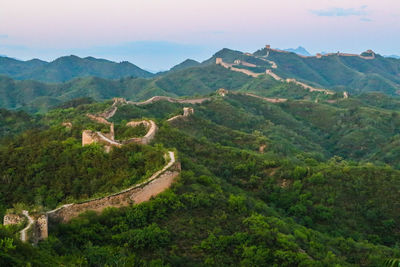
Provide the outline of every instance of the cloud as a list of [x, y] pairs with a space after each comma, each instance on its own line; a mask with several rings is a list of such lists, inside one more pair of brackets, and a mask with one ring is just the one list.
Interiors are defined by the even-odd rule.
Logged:
[[336, 7], [324, 9], [316, 10], [311, 10], [310, 12], [315, 15], [323, 17], [340, 17], [359, 16], [363, 16], [367, 15], [367, 6], [365, 5], [358, 8], [342, 8]]
[[8, 35], [6, 34], [0, 34], [0, 39], [4, 39], [8, 38]]

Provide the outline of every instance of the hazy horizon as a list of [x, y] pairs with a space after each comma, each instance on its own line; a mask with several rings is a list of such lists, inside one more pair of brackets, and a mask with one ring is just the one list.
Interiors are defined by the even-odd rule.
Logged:
[[72, 54], [82, 57], [90, 56], [116, 61], [129, 61], [145, 69], [155, 71], [166, 70], [188, 58], [202, 61], [224, 47], [247, 52], [253, 52], [267, 44], [280, 49], [304, 47], [312, 54], [324, 51], [358, 53], [371, 49], [382, 55], [400, 54], [397, 44], [400, 43], [399, 31], [400, 3], [394, 0], [372, 1], [355, 0], [350, 2], [343, 0], [310, 0], [301, 2], [288, 0], [272, 1], [250, 0], [245, 2], [221, 0], [216, 3], [210, 0], [196, 1], [171, 0], [167, 1], [154, 0], [140, 1], [117, 0], [112, 2], [88, 0], [84, 2], [76, 0], [64, 1], [55, 1], [46, 0], [30, 1], [16, 0], [4, 2], [0, 11], [0, 54], [24, 60], [35, 58], [50, 61], [58, 57]]

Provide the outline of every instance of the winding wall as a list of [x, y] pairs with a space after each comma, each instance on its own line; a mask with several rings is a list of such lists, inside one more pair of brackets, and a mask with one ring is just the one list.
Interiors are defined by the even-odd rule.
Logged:
[[123, 190], [117, 193], [111, 194], [107, 196], [86, 201], [79, 203], [67, 204], [46, 213], [50, 221], [61, 222], [68, 222], [73, 218], [86, 211], [91, 210], [96, 212], [100, 212], [109, 207], [113, 207], [117, 208], [140, 203], [147, 201], [153, 196], [155, 196], [162, 192], [166, 189], [170, 187], [174, 180], [180, 173], [180, 164], [176, 162], [175, 156], [174, 152], [170, 151], [168, 153], [170, 159], [163, 169], [155, 173], [149, 178], [146, 181]]
[[210, 98], [205, 98], [185, 99], [178, 99], [166, 96], [154, 96], [147, 100], [140, 102], [127, 101], [127, 104], [138, 105], [145, 105], [153, 103], [160, 101], [167, 101], [173, 103], [192, 104], [199, 104], [204, 103], [202, 102], [212, 99]]

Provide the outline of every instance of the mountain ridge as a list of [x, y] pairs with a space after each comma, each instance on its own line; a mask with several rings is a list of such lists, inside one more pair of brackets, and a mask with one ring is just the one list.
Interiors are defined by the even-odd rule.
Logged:
[[15, 79], [22, 80], [36, 80], [44, 82], [66, 82], [78, 77], [95, 76], [111, 79], [117, 79], [130, 76], [137, 77], [152, 77], [153, 74], [140, 68], [134, 64], [124, 61], [119, 63], [104, 59], [100, 59], [92, 57], [87, 57], [83, 58], [73, 55], [68, 56], [62, 56], [50, 62], [43, 61], [38, 59], [23, 61], [6, 57], [0, 57], [0, 74], [7, 75]]
[[292, 48], [284, 49], [284, 51], [291, 52], [301, 55], [306, 56], [311, 56], [311, 55], [304, 47], [300, 46], [296, 47], [298, 48]]

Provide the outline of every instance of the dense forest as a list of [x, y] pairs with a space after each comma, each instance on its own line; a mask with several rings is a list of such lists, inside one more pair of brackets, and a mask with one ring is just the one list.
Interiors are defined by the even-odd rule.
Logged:
[[[106, 153], [100, 144], [81, 146], [81, 134], [84, 129], [107, 131], [104, 125], [92, 122], [85, 114], [101, 112], [111, 105], [111, 101], [97, 102], [87, 98], [76, 99], [62, 104], [43, 114], [32, 115], [19, 111], [1, 110], [0, 138], [0, 211], [2, 216], [12, 209], [49, 210], [62, 204], [111, 193], [141, 181], [163, 167], [165, 150], [176, 150], [183, 170], [171, 188], [147, 202], [118, 209], [109, 208], [99, 214], [90, 210], [65, 224], [50, 224], [49, 238], [33, 246], [18, 239], [18, 232], [22, 226], [0, 226], [0, 266], [162, 266], [383, 266], [387, 260], [400, 258], [399, 243], [400, 204], [397, 197], [400, 187], [400, 164], [397, 146], [400, 128], [399, 99], [375, 93], [328, 101], [316, 92], [294, 97], [283, 103], [272, 103], [243, 94], [250, 91], [243, 87], [238, 90], [241, 94], [229, 94], [223, 97], [211, 91], [222, 84], [217, 83], [201, 93], [210, 97], [209, 101], [191, 105], [161, 101], [145, 105], [120, 105], [111, 120], [115, 125], [116, 135], [120, 138], [143, 136], [144, 128], [129, 128], [124, 125], [132, 119], [153, 119], [160, 128], [150, 145], [130, 144]], [[279, 87], [290, 96], [306, 92], [294, 85], [277, 83], [267, 77], [249, 80], [265, 96], [272, 95]], [[166, 119], [182, 113], [182, 107], [194, 107], [194, 115], [170, 122]], [[158, 84], [164, 87], [173, 84], [171, 80], [159, 79]], [[70, 122], [72, 127], [63, 127], [62, 122]], [[210, 71], [226, 71], [215, 66]], [[239, 82], [232, 78], [228, 82], [232, 84]], [[184, 71], [196, 72], [192, 67]]]

